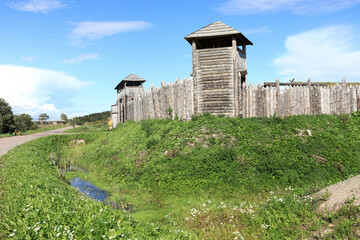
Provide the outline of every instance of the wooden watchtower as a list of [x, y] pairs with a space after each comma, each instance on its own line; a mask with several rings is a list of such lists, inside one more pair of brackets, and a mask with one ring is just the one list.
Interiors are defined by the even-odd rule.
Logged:
[[136, 94], [141, 93], [143, 90], [143, 84], [146, 80], [134, 74], [130, 74], [118, 84], [115, 88], [116, 91], [117, 89], [117, 115], [118, 123], [124, 123], [127, 119], [127, 106], [128, 102], [132, 101]]
[[241, 89], [243, 85], [247, 83], [246, 49], [246, 45], [254, 45], [242, 33], [231, 27], [219, 21], [218, 21], [192, 33], [184, 38], [192, 45], [194, 89], [194, 114], [200, 114], [206, 112], [214, 114], [223, 114], [227, 116], [234, 117], [241, 115], [240, 104]]

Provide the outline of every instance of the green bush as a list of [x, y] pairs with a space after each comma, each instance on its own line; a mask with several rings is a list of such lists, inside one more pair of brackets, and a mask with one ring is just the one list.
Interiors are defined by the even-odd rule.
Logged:
[[31, 116], [28, 114], [22, 113], [24, 114], [16, 115], [14, 116], [15, 128], [21, 131], [21, 132], [25, 132], [29, 130], [34, 130], [33, 128], [35, 124], [31, 121], [33, 120]]
[[15, 126], [14, 122], [14, 118], [11, 106], [2, 98], [0, 98], [0, 133], [12, 133], [14, 130]]

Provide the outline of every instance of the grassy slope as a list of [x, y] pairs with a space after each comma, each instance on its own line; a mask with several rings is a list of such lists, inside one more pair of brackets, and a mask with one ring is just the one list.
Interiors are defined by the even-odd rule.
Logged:
[[165, 235], [172, 239], [183, 236], [181, 232], [176, 234], [149, 224], [139, 223], [126, 213], [113, 209], [102, 203], [91, 200], [79, 194], [63, 180], [61, 171], [54, 166], [61, 154], [63, 146], [69, 144], [74, 136], [50, 136], [27, 143], [17, 148], [1, 158], [0, 179], [0, 238], [27, 239], [104, 239], [121, 238], [130, 239], [160, 238]]
[[100, 178], [116, 182], [123, 188], [144, 190], [159, 194], [172, 195], [194, 194], [200, 191], [212, 194], [227, 192], [231, 196], [233, 192], [267, 192], [279, 187], [284, 188], [290, 186], [297, 188], [302, 192], [308, 193], [345, 178], [352, 174], [358, 174], [360, 169], [360, 139], [357, 119], [347, 117], [321, 116], [313, 117], [303, 116], [284, 119], [235, 119], [207, 116], [187, 122], [164, 120], [150, 120], [139, 123], [130, 122], [120, 126], [110, 133], [102, 136], [91, 143], [80, 147], [79, 157], [74, 160], [82, 166], [97, 173]]
[[[350, 176], [358, 174], [360, 170], [360, 118], [356, 112], [352, 117], [346, 116], [301, 116], [282, 119], [278, 118], [266, 119], [234, 119], [210, 116], [195, 117], [189, 122], [165, 120], [149, 120], [138, 123], [130, 122], [120, 125], [112, 131], [74, 136], [66, 136], [50, 138], [63, 143], [64, 147], [57, 150], [44, 145], [47, 152], [40, 158], [36, 158], [33, 162], [48, 162], [50, 152], [56, 151], [62, 162], [69, 161], [89, 171], [89, 178], [98, 185], [110, 191], [114, 201], [132, 202], [134, 209], [132, 216], [144, 223], [140, 228], [128, 230], [132, 234], [155, 234], [149, 230], [150, 223], [161, 226], [163, 234], [171, 239], [175, 239], [174, 230], [181, 230], [192, 232], [203, 238], [216, 239], [231, 239], [244, 237], [246, 239], [275, 239], [281, 236], [296, 239], [308, 236], [334, 222], [336, 227], [328, 237], [355, 236], [355, 230], [360, 228], [356, 217], [360, 209], [353, 206], [343, 209], [341, 213], [329, 215], [325, 218], [314, 212], [315, 203], [305, 195]], [[16, 184], [5, 180], [11, 175], [8, 168], [1, 170], [2, 191], [6, 193]], [[12, 163], [12, 158], [19, 159], [26, 149], [8, 154], [3, 161], [10, 166], [20, 163]], [[9, 221], [17, 221], [19, 214], [11, 218], [3, 217], [5, 225], [10, 226]], [[56, 177], [54, 166], [38, 166], [35, 171], [46, 167]], [[89, 127], [81, 127], [74, 131], [92, 131], [97, 130]], [[85, 139], [85, 144], [69, 141], [74, 138]], [[11, 205], [5, 193], [2, 206]], [[41, 189], [43, 182], [37, 182], [34, 189]], [[34, 171], [34, 164], [30, 164], [28, 172]], [[37, 199], [29, 194], [22, 198]], [[95, 203], [86, 209], [96, 208]], [[70, 190], [64, 187], [61, 192]], [[18, 185], [17, 192], [23, 187]], [[60, 212], [63, 206], [59, 203]], [[13, 171], [21, 171], [15, 167]], [[7, 234], [11, 232], [9, 227]]]
[[[275, 236], [280, 234], [295, 237], [303, 236], [306, 232], [301, 222], [305, 219], [315, 219], [311, 224], [321, 226], [322, 219], [312, 214], [313, 209], [304, 205], [292, 206], [292, 211], [264, 204], [272, 191], [282, 194], [290, 194], [283, 189], [292, 186], [292, 194], [303, 196], [360, 172], [360, 146], [359, 117], [354, 113], [352, 118], [347, 115], [339, 116], [301, 116], [282, 119], [278, 118], [266, 119], [231, 119], [222, 117], [206, 116], [195, 117], [189, 122], [165, 120], [148, 120], [140, 123], [130, 122], [119, 126], [113, 131], [103, 135], [92, 142], [79, 147], [71, 155], [76, 164], [90, 171], [92, 176], [104, 184], [112, 191], [114, 199], [121, 197], [135, 204], [135, 217], [143, 220], [167, 222], [164, 216], [175, 215], [176, 221], [181, 227], [195, 231], [201, 236], [217, 238], [231, 231], [226, 237], [231, 238], [231, 233], [241, 230], [246, 238], [259, 238]], [[196, 218], [194, 223], [183, 219], [192, 216], [190, 209], [194, 208], [200, 210], [207, 200], [211, 200], [216, 205], [212, 205], [213, 215], [204, 215], [216, 219], [220, 213], [213, 209], [219, 209], [221, 201], [238, 206], [245, 202], [259, 205], [257, 218], [239, 220], [239, 225], [221, 224], [221, 219], [216, 222], [217, 226], [210, 226]], [[273, 231], [264, 232], [261, 226], [272, 225]], [[237, 214], [231, 211], [224, 214], [227, 218]], [[274, 221], [272, 211], [277, 211], [278, 216]], [[289, 204], [296, 200], [289, 198]], [[243, 230], [243, 225], [251, 225]], [[283, 224], [293, 227], [286, 228]]]

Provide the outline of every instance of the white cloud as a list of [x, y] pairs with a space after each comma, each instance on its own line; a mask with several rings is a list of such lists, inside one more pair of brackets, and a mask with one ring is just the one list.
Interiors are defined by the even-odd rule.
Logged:
[[249, 14], [282, 12], [290, 12], [295, 14], [304, 15], [321, 15], [335, 12], [350, 8], [356, 5], [360, 4], [360, 0], [254, 0], [250, 1], [246, 0], [227, 0], [222, 6], [217, 9], [221, 12], [227, 14], [238, 14], [245, 15]]
[[62, 110], [72, 105], [72, 100], [76, 95], [78, 91], [93, 83], [80, 81], [74, 77], [61, 72], [21, 66], [0, 65], [0, 97], [4, 98], [13, 108], [14, 113], [27, 113], [33, 116], [38, 116], [40, 112], [45, 112], [52, 116], [58, 116]]
[[99, 59], [99, 55], [97, 54], [85, 53], [87, 54], [81, 54], [79, 55], [75, 58], [66, 59], [62, 60], [63, 63], [72, 64], [82, 63], [83, 61], [90, 60], [95, 60]]
[[20, 60], [26, 62], [31, 62], [35, 60], [36, 58], [32, 56], [22, 56]]
[[268, 27], [264, 26], [266, 27], [262, 27], [257, 29], [249, 29], [242, 31], [245, 35], [259, 35], [271, 32], [271, 31]]
[[295, 79], [304, 81], [309, 77], [314, 81], [328, 81], [333, 82], [341, 81], [342, 77], [346, 77], [347, 81], [360, 81], [360, 70], [359, 66], [360, 58], [360, 50], [358, 43], [360, 40], [360, 33], [355, 31], [352, 26], [342, 25], [316, 29], [291, 36], [287, 38], [285, 43], [286, 53], [273, 61], [273, 64], [279, 69], [278, 74], [287, 78], [295, 77]]
[[91, 41], [98, 40], [105, 37], [110, 36], [117, 34], [126, 32], [137, 31], [150, 27], [151, 25], [150, 23], [142, 21], [116, 21], [112, 22], [85, 22], [75, 23], [75, 28], [71, 32], [69, 37], [73, 44], [81, 44], [85, 41]]
[[38, 12], [47, 13], [50, 11], [65, 7], [68, 6], [64, 3], [58, 0], [27, 0], [29, 1], [16, 2], [12, 2], [8, 3], [8, 6], [19, 11], [33, 12], [38, 13]]

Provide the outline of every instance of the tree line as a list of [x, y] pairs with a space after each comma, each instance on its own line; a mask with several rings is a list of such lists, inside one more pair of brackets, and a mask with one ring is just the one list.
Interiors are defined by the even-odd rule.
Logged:
[[[23, 132], [25, 132], [29, 130], [34, 130], [38, 128], [38, 127], [33, 121], [33, 119], [29, 114], [25, 113], [14, 115], [11, 107], [5, 99], [1, 98], [0, 99], [0, 134], [5, 133], [9, 133], [11, 134], [16, 130]], [[38, 118], [41, 121], [45, 121], [49, 119], [49, 115], [45, 113], [41, 113]], [[60, 117], [62, 121], [68, 121], [66, 114], [62, 113]]]
[[[12, 134], [16, 130], [23, 132], [30, 130], [38, 129], [38, 125], [33, 122], [33, 118], [29, 114], [25, 113], [14, 115], [11, 107], [5, 99], [0, 98], [0, 134], [4, 133], [8, 133]], [[60, 114], [60, 120], [68, 122], [73, 125], [82, 125], [86, 122], [90, 122], [103, 121], [108, 120], [110, 115], [110, 111], [106, 111], [97, 113], [76, 117], [69, 119], [65, 113]], [[49, 115], [46, 113], [40, 113], [38, 120], [46, 122], [49, 118]]]
[[70, 123], [74, 125], [82, 125], [86, 122], [90, 122], [103, 121], [108, 120], [110, 116], [110, 111], [105, 111], [103, 112], [98, 113], [94, 113], [87, 115], [81, 116], [70, 119]]

